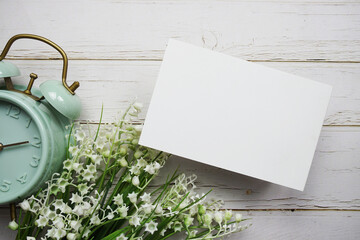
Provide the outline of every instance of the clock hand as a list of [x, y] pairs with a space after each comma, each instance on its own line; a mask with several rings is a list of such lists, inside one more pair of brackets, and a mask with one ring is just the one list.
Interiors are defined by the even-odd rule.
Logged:
[[24, 142], [20, 142], [4, 145], [1, 143], [0, 144], [0, 150], [1, 152], [4, 148], [14, 146], [25, 144], [29, 143], [29, 141], [22, 141]]

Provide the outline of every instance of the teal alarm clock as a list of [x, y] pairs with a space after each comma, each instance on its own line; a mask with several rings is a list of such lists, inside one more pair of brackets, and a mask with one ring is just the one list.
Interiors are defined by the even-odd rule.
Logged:
[[[50, 178], [54, 172], [59, 171], [66, 156], [68, 125], [80, 115], [81, 107], [80, 98], [74, 93], [80, 84], [76, 81], [69, 87], [66, 81], [68, 59], [65, 53], [58, 45], [47, 39], [39, 36], [28, 34], [19, 34], [11, 38], [6, 45], [0, 57], [0, 110], [0, 204], [13, 203], [33, 194]], [[3, 61], [13, 42], [22, 38], [38, 40], [52, 46], [62, 55], [63, 63], [62, 82], [50, 80], [42, 83], [39, 90], [32, 87], [37, 75], [32, 72], [30, 79], [28, 86], [14, 85], [11, 77], [20, 75], [18, 68], [11, 63]]]

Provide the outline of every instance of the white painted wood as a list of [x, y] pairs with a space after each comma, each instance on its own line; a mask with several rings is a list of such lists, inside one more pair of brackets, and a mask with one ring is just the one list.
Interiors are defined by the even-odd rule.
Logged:
[[11, 239], [15, 239], [16, 234], [17, 233], [11, 230], [7, 227], [10, 220], [10, 213], [9, 209], [0, 208], [0, 239], [5, 240]]
[[[42, 1], [13, 0], [0, 2], [0, 43], [1, 47], [12, 35], [23, 32], [34, 33], [48, 37], [63, 47], [71, 58], [84, 59], [161, 59], [168, 38], [174, 38], [243, 58], [257, 60], [305, 61], [309, 60], [332, 61], [360, 61], [360, 23], [359, 19], [360, 1], [331, 1], [327, 0], [313, 1], [222, 1], [158, 0], [149, 2], [143, 0], [121, 1], [98, 0], [88, 1], [84, 0]], [[37, 58], [59, 57], [58, 53], [38, 43], [23, 41], [15, 44], [9, 56]]]
[[[50, 38], [64, 48], [70, 58], [69, 81], [79, 80], [82, 84], [78, 92], [84, 102], [84, 111], [80, 119], [97, 121], [102, 103], [105, 107], [105, 120], [110, 121], [118, 110], [125, 108], [130, 100], [137, 95], [139, 101], [144, 103], [146, 112], [164, 51], [167, 39], [171, 37], [248, 60], [259, 61], [265, 65], [333, 85], [333, 94], [306, 187], [304, 193], [187, 160], [172, 158], [154, 184], [159, 183], [164, 174], [176, 168], [181, 160], [181, 169], [188, 174], [197, 173], [199, 191], [214, 189], [212, 196], [225, 199], [225, 207], [235, 209], [259, 209], [243, 213], [253, 218], [253, 226], [245, 232], [234, 235], [230, 239], [356, 239], [360, 234], [360, 189], [358, 185], [360, 178], [360, 80], [360, 2], [356, 0], [300, 0], [288, 1], [266, 0], [247, 1], [219, 0], [200, 1], [186, 0], [109, 0], [75, 1], [65, 0], [53, 2], [42, 0], [28, 1], [22, 0], [0, 1], [0, 49], [12, 35], [20, 33], [34, 33]], [[37, 42], [20, 40], [11, 49], [8, 57], [18, 59], [47, 59], [60, 58], [57, 52]], [[15, 60], [25, 76], [34, 71], [39, 74], [38, 83], [48, 79], [60, 79], [61, 61]], [[0, 207], [0, 239], [14, 239], [14, 234], [6, 228], [8, 217], [8, 208]], [[27, 76], [14, 79], [21, 83], [26, 83]], [[291, 212], [289, 208], [307, 210]], [[196, 125], [205, 120], [195, 120]], [[275, 209], [288, 209], [281, 211]]]
[[343, 239], [352, 240], [359, 239], [360, 232], [359, 228], [360, 222], [360, 212], [339, 212], [335, 211], [327, 212], [320, 211], [310, 212], [307, 211], [303, 212], [260, 212], [250, 212], [243, 214], [254, 219], [252, 220], [253, 226], [247, 230], [241, 233], [235, 235], [230, 238], [235, 240], [242, 239], [280, 239], [303, 240]]
[[[158, 176], [151, 185], [158, 186], [164, 182], [168, 174], [173, 172], [179, 167], [179, 171], [188, 175], [195, 174], [198, 176], [196, 183], [199, 193], [214, 189], [210, 196], [225, 201], [225, 208], [236, 209], [343, 209], [356, 210], [360, 209], [360, 188], [356, 187], [360, 180], [360, 163], [359, 159], [360, 153], [360, 128], [346, 127], [324, 127], [318, 144], [309, 176], [304, 192], [299, 191], [280, 186], [228, 171], [175, 156], [169, 159], [167, 163]], [[93, 129], [97, 126], [92, 125]], [[238, 160], [235, 156], [234, 161]]]
[[[263, 239], [281, 239], [302, 240], [307, 239], [312, 240], [335, 239], [357, 240], [360, 234], [360, 211], [297, 211], [293, 212], [289, 211], [241, 211], [242, 215], [247, 218], [251, 218], [251, 220], [244, 222], [243, 226], [252, 223], [251, 227], [243, 232], [237, 233], [226, 239], [236, 240], [240, 239], [244, 240]], [[8, 223], [8, 211], [0, 208], [0, 233], [1, 239], [14, 239], [16, 233], [5, 227]]]
[[[266, 182], [242, 175], [192, 161], [175, 157], [170, 160], [160, 174], [163, 178], [158, 178], [155, 182], [160, 184], [166, 176], [167, 173], [173, 171], [179, 166], [182, 171], [188, 174], [195, 174], [198, 176], [197, 185], [200, 191], [206, 191], [213, 189], [212, 197], [225, 200], [225, 208], [238, 209], [354, 209], [360, 209], [360, 188], [357, 186], [360, 181], [360, 129], [356, 128], [356, 130], [350, 127], [324, 127], [320, 137], [306, 186], [304, 192], [299, 191]], [[233, 161], [237, 161], [236, 156]]]
[[[138, 96], [138, 101], [144, 103], [144, 114], [148, 107], [161, 63], [160, 61], [87, 61], [72, 60], [70, 64], [68, 78], [70, 82], [77, 80], [80, 81], [81, 86], [77, 91], [82, 99], [84, 109], [80, 119], [97, 121], [100, 114], [102, 103], [104, 104], [104, 121], [111, 121], [120, 109], [125, 109], [130, 101]], [[343, 63], [339, 64], [331, 63], [307, 63], [298, 62], [294, 63], [284, 62], [260, 62], [262, 64], [328, 84], [333, 86], [332, 96], [324, 123], [326, 125], [360, 125], [360, 82], [359, 78], [360, 74], [360, 64], [356, 63]], [[35, 84], [37, 86], [42, 82], [51, 79], [61, 79], [61, 71], [62, 65], [60, 61], [24, 60], [11, 61], [16, 64], [22, 71], [22, 77], [14, 78], [14, 81], [23, 84], [27, 84], [31, 72], [36, 72], [39, 76]]]

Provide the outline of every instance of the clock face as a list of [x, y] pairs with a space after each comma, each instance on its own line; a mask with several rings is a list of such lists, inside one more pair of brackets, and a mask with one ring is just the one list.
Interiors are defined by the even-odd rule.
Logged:
[[18, 196], [26, 194], [26, 190], [34, 184], [30, 182], [39, 170], [42, 159], [42, 141], [38, 126], [30, 114], [19, 106], [7, 101], [0, 100], [0, 143], [4, 146], [0, 152], [0, 200], [6, 201], [6, 199], [11, 199]]

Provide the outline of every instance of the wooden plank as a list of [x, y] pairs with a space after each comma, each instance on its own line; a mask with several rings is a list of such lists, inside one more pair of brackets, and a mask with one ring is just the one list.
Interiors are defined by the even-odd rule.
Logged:
[[253, 226], [245, 231], [232, 236], [230, 239], [281, 239], [286, 240], [290, 239], [295, 240], [300, 240], [309, 239], [313, 240], [334, 239], [343, 239], [354, 240], [359, 238], [360, 232], [359, 228], [360, 222], [360, 212], [323, 212], [319, 211], [311, 212], [271, 212], [273, 211], [265, 212], [254, 212], [244, 213], [244, 215], [252, 218]]
[[[156, 0], [151, 2], [142, 0], [125, 1], [83, 0], [78, 1], [64, 0], [55, 3], [43, 0], [31, 1], [21, 0], [5, 1], [0, 3], [0, 21], [4, 23], [0, 27], [0, 42], [2, 47], [13, 34], [24, 33], [34, 33], [48, 37], [63, 47], [71, 59], [162, 59], [163, 54], [168, 38], [174, 38], [228, 54], [250, 60], [291, 61], [360, 61], [360, 1], [331, 1], [327, 0], [311, 1], [222, 1]], [[58, 53], [47, 46], [29, 41], [19, 41], [11, 51], [8, 57], [37, 58], [49, 58], [59, 57]]]
[[[179, 0], [99, 0], [59, 1], [52, 3], [42, 0], [30, 1], [14, 0], [0, 3], [0, 18], [4, 24], [0, 28], [0, 49], [13, 34], [25, 32], [46, 36], [62, 46], [71, 59], [98, 59], [102, 61], [75, 61], [70, 62], [69, 81], [79, 80], [82, 85], [78, 92], [84, 101], [82, 120], [98, 120], [102, 101], [105, 106], [105, 120], [110, 121], [119, 109], [124, 109], [131, 98], [138, 94], [138, 100], [146, 104], [144, 114], [147, 109], [167, 40], [171, 37], [238, 57], [256, 61], [293, 61], [299, 63], [260, 63], [326, 83], [334, 86], [333, 94], [324, 125], [334, 126], [360, 126], [359, 98], [360, 26], [360, 2], [356, 0], [305, 0], [283, 1], [269, 0], [249, 1], [217, 0], [201, 1]], [[206, 191], [213, 188], [212, 197], [225, 199], [225, 207], [236, 209], [259, 209], [259, 211], [245, 211], [244, 215], [252, 217], [254, 226], [247, 231], [234, 235], [231, 239], [356, 239], [360, 234], [360, 191], [358, 187], [360, 166], [359, 157], [360, 127], [324, 127], [319, 142], [305, 191], [300, 192], [184, 159], [172, 158], [154, 184], [160, 183], [163, 176], [181, 164], [181, 170], [188, 174], [197, 173], [199, 191]], [[58, 58], [58, 53], [46, 46], [30, 41], [18, 41], [10, 51], [9, 58], [41, 59]], [[15, 61], [27, 76], [30, 72], [39, 73], [40, 77], [37, 84], [46, 79], [60, 79], [60, 61]], [[14, 234], [6, 228], [8, 220], [8, 209], [0, 207], [0, 239], [14, 239]], [[104, 59], [125, 60], [157, 60], [153, 61], [103, 61]], [[287, 211], [262, 211], [262, 209], [288, 209]], [[289, 209], [311, 210], [291, 212]], [[313, 62], [337, 62], [331, 64]], [[203, 120], [197, 120], [198, 125]], [[27, 81], [20, 79], [23, 84]]]
[[[153, 187], [163, 183], [167, 175], [172, 173], [178, 166], [180, 172], [184, 172], [188, 175], [195, 174], [199, 177], [196, 182], [198, 193], [206, 192], [212, 189], [211, 198], [219, 199], [223, 199], [225, 203], [225, 208], [236, 209], [333, 209], [360, 210], [360, 188], [356, 186], [360, 181], [360, 163], [359, 159], [360, 153], [360, 128], [348, 127], [324, 127], [320, 137], [306, 186], [304, 192], [299, 191], [273, 184], [235, 173], [185, 159], [177, 157], [172, 157], [161, 171], [159, 177], [152, 182]], [[234, 161], [240, 160], [235, 158]]]
[[[310, 172], [304, 192], [299, 191], [273, 184], [228, 171], [189, 160], [176, 157], [171, 158], [160, 173], [161, 177], [156, 179], [155, 183], [160, 184], [166, 176], [180, 166], [180, 171], [189, 174], [196, 174], [198, 177], [197, 182], [198, 190], [204, 192], [213, 189], [212, 196], [217, 199], [224, 199], [226, 208], [237, 209], [347, 209], [360, 209], [360, 188], [356, 187], [360, 180], [360, 163], [359, 159], [360, 153], [360, 128], [346, 127], [324, 127], [320, 137]], [[234, 161], [240, 160], [235, 158]]]
[[[161, 62], [157, 61], [99, 61], [75, 60], [70, 62], [68, 78], [70, 82], [77, 80], [81, 83], [78, 93], [83, 102], [83, 113], [80, 118], [82, 120], [90, 120], [97, 121], [99, 117], [102, 104], [104, 104], [104, 121], [111, 121], [119, 110], [126, 108], [131, 100], [137, 97], [140, 102], [144, 103], [144, 112], [141, 117], [144, 117], [151, 98], [152, 93], [160, 67]], [[310, 63], [298, 62], [294, 63], [284, 62], [277, 62], [273, 63], [265, 62], [261, 62], [261, 64], [301, 76], [332, 85], [333, 89], [332, 96], [324, 123], [326, 125], [360, 125], [360, 83], [359, 79], [360, 75], [360, 64], [356, 63], [343, 63], [339, 64], [331, 63]], [[38, 73], [39, 78], [35, 83], [36, 87], [42, 82], [51, 79], [60, 79], [62, 66], [60, 61], [23, 60], [11, 61], [16, 64], [22, 71], [23, 77], [14, 78], [17, 83], [27, 84], [29, 78], [28, 75], [32, 72]]]
[[[251, 227], [244, 231], [233, 235], [227, 239], [232, 240], [243, 239], [241, 240], [254, 239], [273, 239], [286, 240], [290, 239], [295, 240], [312, 239], [310, 240], [338, 239], [357, 240], [360, 234], [360, 212], [356, 211], [345, 212], [337, 211], [297, 211], [293, 212], [289, 211], [245, 211], [240, 213], [242, 213], [244, 217], [252, 219], [243, 224], [244, 225], [252, 223]], [[15, 239], [15, 233], [7, 228], [8, 220], [8, 213], [7, 209], [0, 209], [0, 231], [1, 239]]]
[[10, 212], [8, 208], [0, 208], [0, 233], [1, 239], [6, 240], [11, 239], [15, 239], [16, 234], [14, 233], [17, 233], [11, 230], [7, 227], [9, 222], [10, 222]]

